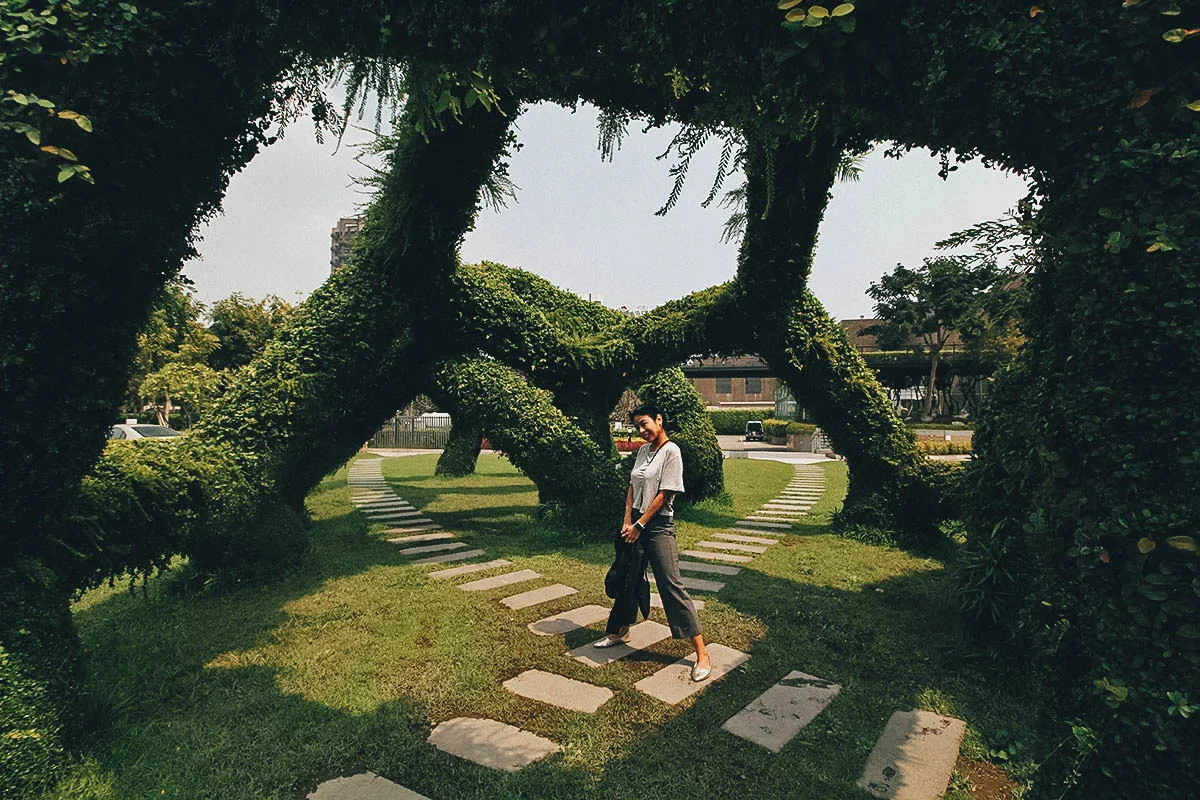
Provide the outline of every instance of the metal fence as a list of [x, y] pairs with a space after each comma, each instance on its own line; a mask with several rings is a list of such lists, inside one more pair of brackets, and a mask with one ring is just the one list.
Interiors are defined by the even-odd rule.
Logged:
[[[448, 441], [452, 427], [444, 424], [431, 426], [430, 421], [417, 417], [398, 416], [387, 421], [380, 427], [369, 441], [368, 446], [374, 448], [419, 449], [443, 449]], [[444, 422], [436, 419], [435, 423]]]

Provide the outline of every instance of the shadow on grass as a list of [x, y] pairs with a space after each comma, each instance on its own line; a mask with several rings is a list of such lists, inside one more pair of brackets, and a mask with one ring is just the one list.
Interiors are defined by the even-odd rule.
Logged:
[[[213, 596], [170, 597], [157, 585], [149, 601], [117, 594], [76, 613], [92, 662], [89, 686], [96, 699], [95, 717], [104, 721], [86, 753], [103, 791], [62, 790], [60, 797], [191, 797], [300, 798], [330, 777], [369, 770], [435, 798], [659, 798], [700, 790], [712, 800], [759, 797], [837, 800], [863, 797], [853, 783], [890, 713], [920, 705], [968, 719], [981, 751], [1025, 726], [1035, 700], [1019, 676], [968, 667], [942, 569], [901, 554], [834, 539], [820, 525], [805, 526], [754, 568], [745, 568], [701, 614], [711, 639], [750, 653], [750, 661], [679, 710], [649, 698], [631, 685], [688, 652], [686, 644], [669, 641], [617, 663], [593, 670], [563, 658], [562, 651], [598, 638], [603, 623], [559, 637], [533, 637], [523, 627], [547, 610], [504, 611], [495, 600], [509, 589], [471, 597], [427, 580], [419, 570], [387, 571], [368, 604], [345, 582], [408, 563], [396, 548], [368, 534], [361, 514], [332, 512], [312, 524], [313, 548], [303, 568], [278, 585]], [[841, 684], [841, 695], [778, 756], [726, 733], [720, 724], [795, 668]], [[424, 742], [431, 725], [451, 716], [491, 716], [563, 743], [565, 752], [510, 776], [442, 754]], [[534, 666], [610, 686], [618, 692], [594, 717], [508, 696], [493, 675], [453, 671], [454, 654], [514, 642], [513, 653], [495, 652], [500, 681]], [[537, 524], [523, 504], [508, 504], [457, 513], [463, 536], [495, 558], [560, 554], [575, 537]], [[331, 687], [321, 659], [334, 660], [347, 649], [385, 649], [391, 636], [405, 636], [413, 652], [392, 665], [353, 655], [345, 686]], [[587, 566], [592, 583], [612, 554], [608, 542], [570, 546], [571, 560]], [[385, 607], [391, 597], [445, 602], [446, 620], [420, 621], [417, 605], [404, 614]], [[886, 556], [903, 574], [855, 582], [853, 573]], [[827, 575], [809, 553], [831, 546], [845, 571]], [[493, 627], [485, 640], [459, 642], [479, 622]], [[502, 523], [471, 526], [492, 515], [515, 517]], [[317, 497], [325, 511], [345, 506]], [[328, 481], [321, 494], [338, 491], [339, 481]], [[827, 583], [805, 581], [806, 569]]]

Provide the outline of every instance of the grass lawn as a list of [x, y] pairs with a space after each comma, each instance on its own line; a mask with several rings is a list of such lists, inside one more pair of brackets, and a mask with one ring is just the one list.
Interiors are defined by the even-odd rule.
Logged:
[[[277, 585], [190, 598], [172, 590], [171, 574], [151, 581], [147, 598], [117, 588], [92, 591], [76, 603], [76, 619], [90, 658], [87, 713], [95, 728], [73, 773], [47, 798], [302, 798], [323, 780], [368, 769], [436, 800], [463, 798], [809, 798], [816, 800], [868, 797], [855, 786], [868, 753], [892, 711], [917, 707], [960, 716], [970, 725], [963, 755], [977, 759], [1031, 740], [1029, 721], [1037, 700], [1016, 676], [993, 674], [964, 648], [941, 561], [830, 536], [827, 518], [845, 492], [845, 465], [825, 462], [828, 491], [806, 524], [733, 577], [700, 613], [707, 639], [749, 652], [748, 664], [679, 706], [667, 706], [636, 691], [632, 684], [690, 651], [685, 643], [666, 640], [645, 653], [597, 670], [575, 663], [564, 651], [602, 635], [602, 625], [561, 636], [534, 636], [525, 624], [586, 603], [606, 603], [601, 583], [613, 550], [537, 522], [533, 485], [500, 457], [484, 455], [476, 475], [462, 480], [433, 477], [436, 455], [384, 459], [383, 472], [398, 493], [474, 546], [542, 574], [544, 581], [474, 594], [426, 577], [429, 567], [409, 565], [351, 505], [344, 469], [326, 479], [311, 495], [312, 549], [302, 568]], [[720, 724], [795, 668], [840, 684], [842, 694], [778, 756], [723, 731]], [[495, 772], [442, 753], [425, 742], [432, 725], [457, 716], [489, 717], [558, 741], [564, 752], [514, 774]], [[711, 535], [778, 494], [794, 470], [777, 462], [737, 459], [724, 462], [732, 507], [709, 501], [679, 512], [680, 549]], [[507, 693], [500, 682], [533, 667], [608, 687], [616, 693], [595, 715], [566, 711]], [[497, 598], [553, 582], [578, 587], [576, 595], [515, 612], [499, 604]], [[957, 776], [949, 797], [967, 799], [966, 777]]]

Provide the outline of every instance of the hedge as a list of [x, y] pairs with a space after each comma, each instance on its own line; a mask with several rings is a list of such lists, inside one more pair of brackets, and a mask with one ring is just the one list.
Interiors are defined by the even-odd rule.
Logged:
[[705, 411], [702, 398], [680, 369], [676, 367], [661, 371], [636, 390], [643, 403], [655, 405], [662, 410], [670, 438], [679, 446], [683, 460], [685, 488], [684, 498], [691, 502], [722, 495], [724, 491], [723, 456], [712, 424]]
[[948, 441], [936, 440], [918, 440], [916, 446], [919, 451], [927, 455], [967, 455], [973, 452], [972, 442], [968, 441]]
[[771, 417], [774, 412], [773, 406], [756, 409], [736, 409], [708, 410], [707, 414], [717, 435], [744, 435], [747, 421], [756, 420], [761, 421]]
[[763, 433], [769, 439], [786, 439], [789, 435], [812, 434], [817, 430], [817, 426], [812, 424], [771, 418], [763, 421]]

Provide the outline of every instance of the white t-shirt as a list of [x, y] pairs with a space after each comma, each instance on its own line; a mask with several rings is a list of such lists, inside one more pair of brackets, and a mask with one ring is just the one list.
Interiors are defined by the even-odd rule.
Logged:
[[[674, 442], [668, 441], [654, 453], [651, 443], [644, 444], [637, 452], [630, 481], [633, 491], [633, 508], [645, 511], [648, 504], [663, 490], [678, 492], [684, 492], [682, 455], [679, 447]], [[674, 495], [669, 495], [659, 513], [669, 517], [673, 517], [673, 503]]]

